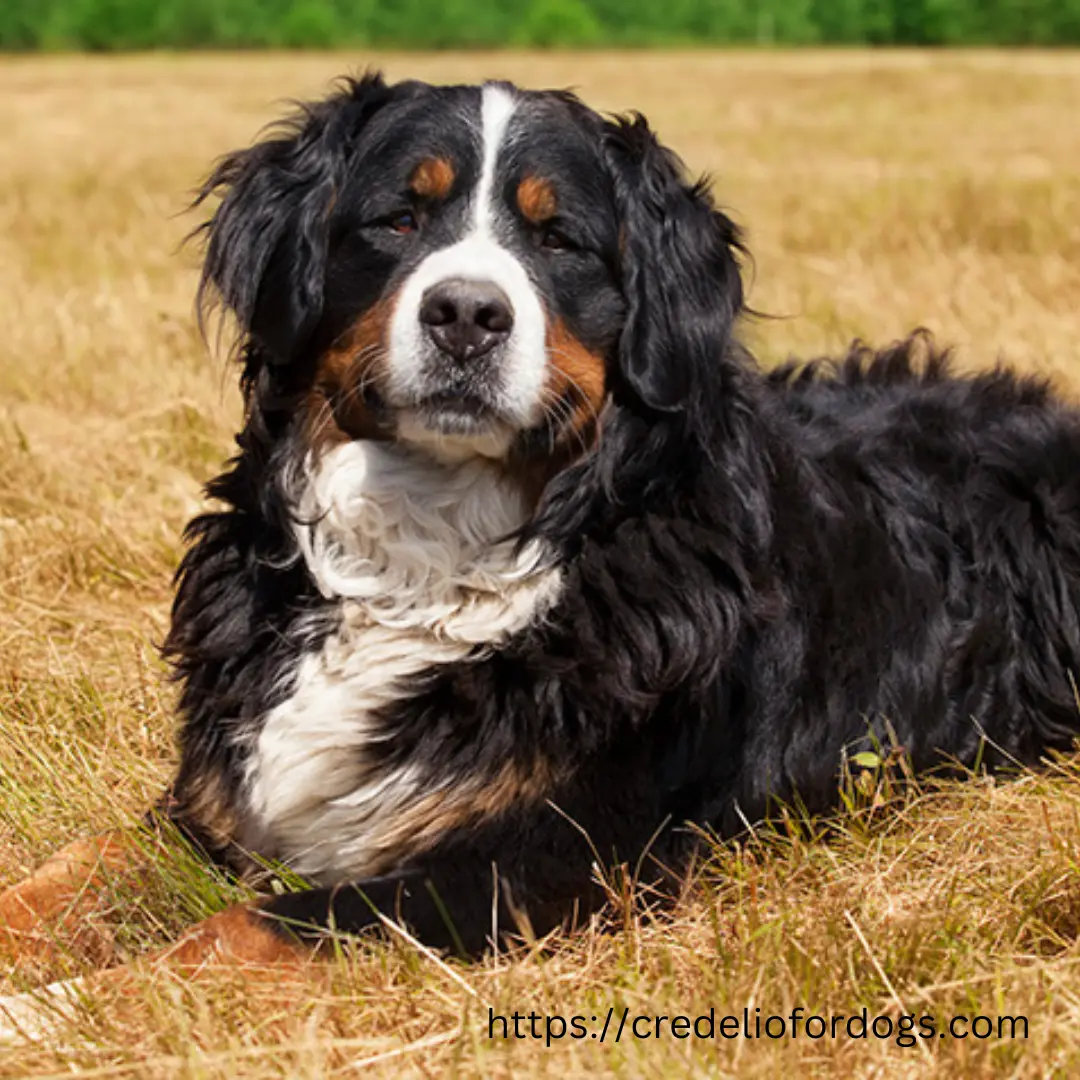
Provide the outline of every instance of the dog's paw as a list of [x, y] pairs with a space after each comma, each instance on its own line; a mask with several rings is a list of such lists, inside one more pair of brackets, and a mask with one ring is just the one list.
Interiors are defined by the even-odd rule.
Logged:
[[77, 964], [103, 966], [113, 959], [116, 944], [108, 923], [110, 900], [108, 885], [116, 869], [127, 864], [127, 855], [119, 842], [111, 836], [71, 844], [41, 865], [32, 875], [0, 893], [0, 973], [37, 978], [53, 977]]
[[85, 912], [74, 910], [57, 918], [42, 918], [26, 910], [19, 902], [5, 894], [0, 896], [0, 973], [24, 982], [28, 980], [39, 981], [70, 973], [73, 968], [86, 966], [103, 967], [112, 962], [116, 954], [115, 938], [111, 930], [104, 922], [88, 918]]
[[310, 950], [299, 944], [276, 920], [250, 905], [237, 905], [215, 915], [191, 928], [177, 941], [151, 958], [151, 962], [165, 964], [171, 968], [190, 972], [205, 967], [234, 966], [272, 966], [284, 969], [302, 965], [310, 955]]

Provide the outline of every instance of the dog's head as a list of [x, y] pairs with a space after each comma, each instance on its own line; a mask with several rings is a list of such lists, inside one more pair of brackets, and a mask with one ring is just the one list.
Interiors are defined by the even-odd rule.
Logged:
[[477, 455], [498, 459], [573, 458], [595, 443], [604, 403], [651, 413], [690, 411], [708, 401], [709, 370], [720, 363], [742, 302], [735, 227], [711, 205], [704, 187], [685, 182], [679, 160], [658, 143], [643, 119], [606, 121], [568, 93], [523, 91], [506, 84], [439, 87], [367, 76], [303, 111], [268, 140], [224, 158], [202, 191], [224, 196], [210, 222], [202, 297], [218, 299], [236, 315], [250, 356], [300, 413], [312, 448], [355, 438], [398, 440], [451, 459]]

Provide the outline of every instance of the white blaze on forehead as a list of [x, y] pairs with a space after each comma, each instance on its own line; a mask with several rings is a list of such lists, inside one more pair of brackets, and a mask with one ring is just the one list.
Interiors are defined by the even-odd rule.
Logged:
[[[504, 291], [514, 312], [514, 328], [496, 361], [499, 386], [497, 406], [512, 427], [525, 428], [539, 421], [547, 376], [546, 317], [539, 295], [524, 265], [511, 250], [499, 243], [495, 227], [499, 214], [496, 180], [500, 155], [509, 142], [512, 119], [519, 100], [510, 89], [490, 83], [482, 88], [480, 102], [480, 167], [466, 220], [467, 233], [456, 242], [427, 256], [405, 282], [399, 293], [391, 322], [387, 377], [390, 403], [405, 403], [424, 397], [430, 373], [446, 360], [438, 356], [419, 320], [419, 308], [427, 290], [448, 278], [494, 282]], [[410, 441], [425, 442], [414, 415], [402, 416], [398, 434]], [[477, 453], [489, 452], [489, 446], [477, 447]], [[509, 446], [509, 434], [501, 446]]]
[[494, 215], [494, 207], [492, 198], [496, 168], [500, 149], [505, 141], [509, 124], [517, 103], [512, 94], [502, 87], [488, 84], [482, 90], [481, 110], [483, 154], [479, 180], [476, 191], [474, 225], [477, 233], [489, 233]]

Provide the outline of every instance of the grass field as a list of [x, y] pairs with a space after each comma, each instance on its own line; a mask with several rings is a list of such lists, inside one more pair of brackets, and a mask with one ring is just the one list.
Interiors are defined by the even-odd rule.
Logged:
[[[1080, 392], [1080, 54], [801, 54], [533, 56], [246, 56], [0, 60], [0, 887], [68, 839], [134, 820], [163, 787], [171, 771], [172, 693], [154, 648], [163, 635], [180, 528], [200, 503], [200, 487], [228, 452], [239, 409], [231, 373], [199, 341], [191, 309], [198, 253], [177, 246], [194, 223], [186, 197], [218, 153], [249, 141], [287, 98], [320, 95], [333, 75], [376, 61], [391, 74], [449, 81], [503, 75], [529, 85], [574, 85], [595, 107], [643, 110], [693, 167], [713, 173], [720, 201], [746, 226], [753, 256], [751, 304], [768, 315], [745, 328], [763, 359], [839, 349], [857, 334], [877, 343], [925, 324], [973, 367], [1005, 358], [1052, 374], [1067, 392]], [[281, 1077], [385, 1076], [1067, 1076], [1080, 1072], [1080, 768], [1062, 763], [1044, 775], [914, 791], [890, 812], [852, 812], [827, 839], [807, 827], [720, 850], [706, 887], [691, 895], [671, 923], [647, 924], [630, 915], [623, 934], [582, 933], [545, 954], [450, 965], [403, 944], [364, 947], [310, 978], [310, 985], [253, 990], [229, 972], [186, 986], [162, 973], [143, 973], [137, 1002], [99, 998], [49, 1044], [0, 1046], [0, 1076]], [[790, 1039], [489, 1041], [487, 1011], [604, 1014], [612, 1006], [650, 1014], [815, 1013], [1026, 1015], [1028, 1039], [934, 1038], [906, 1048], [889, 1039]], [[223, 900], [226, 888], [164, 862], [144, 896], [126, 898], [118, 946], [134, 951], [165, 943], [180, 925]], [[0, 993], [26, 985], [0, 971]]]

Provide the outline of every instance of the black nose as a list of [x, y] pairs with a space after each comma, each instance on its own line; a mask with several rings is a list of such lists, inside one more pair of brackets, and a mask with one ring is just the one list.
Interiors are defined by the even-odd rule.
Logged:
[[438, 348], [459, 362], [468, 362], [486, 354], [508, 337], [513, 327], [513, 310], [507, 295], [493, 282], [449, 279], [429, 288], [422, 298], [419, 317]]

